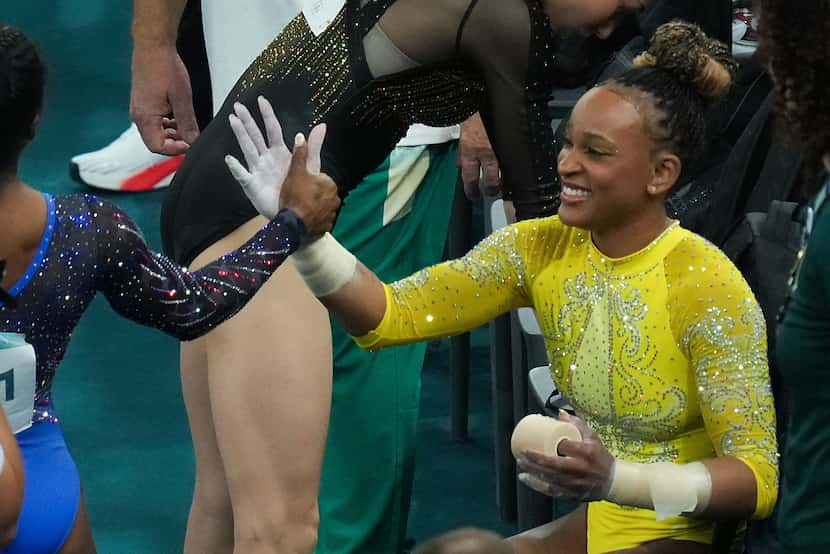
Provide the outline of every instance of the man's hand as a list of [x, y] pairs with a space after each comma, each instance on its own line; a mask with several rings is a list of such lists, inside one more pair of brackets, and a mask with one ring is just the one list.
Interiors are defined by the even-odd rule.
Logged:
[[457, 165], [461, 170], [461, 175], [466, 196], [471, 200], [479, 197], [482, 193], [489, 196], [498, 195], [501, 189], [501, 179], [498, 161], [494, 153], [481, 119], [480, 114], [476, 114], [461, 125], [461, 133], [459, 145], [459, 156]]
[[130, 107], [130, 117], [136, 124], [144, 142], [151, 151], [162, 154], [171, 155], [184, 154], [195, 140], [199, 133], [194, 110], [189, 75], [174, 45], [155, 45], [136, 42], [133, 53], [132, 68], [132, 85]]
[[234, 106], [235, 114], [230, 116], [230, 124], [245, 158], [247, 169], [233, 156], [226, 156], [225, 161], [234, 177], [238, 181], [256, 209], [265, 217], [273, 219], [281, 208], [292, 209], [303, 221], [310, 237], [314, 238], [331, 229], [340, 203], [336, 185], [328, 176], [319, 173], [321, 166], [321, 151], [325, 136], [326, 126], [322, 124], [312, 129], [307, 142], [301, 134], [296, 136], [293, 155], [284, 143], [282, 129], [270, 103], [263, 97], [259, 97], [258, 103], [266, 131], [267, 141], [249, 111], [241, 103]]

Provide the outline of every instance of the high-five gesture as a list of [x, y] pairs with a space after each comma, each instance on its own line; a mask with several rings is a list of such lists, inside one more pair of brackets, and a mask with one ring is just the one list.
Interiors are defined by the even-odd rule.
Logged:
[[320, 155], [325, 135], [325, 125], [319, 125], [312, 129], [307, 142], [302, 134], [296, 135], [293, 154], [284, 143], [282, 129], [270, 103], [261, 96], [257, 101], [263, 118], [267, 139], [246, 107], [239, 103], [234, 106], [234, 114], [229, 116], [230, 124], [242, 151], [247, 168], [233, 156], [228, 155], [225, 159], [229, 169], [259, 213], [272, 220], [282, 208], [291, 209], [302, 219], [310, 236], [316, 237], [331, 229], [340, 203], [335, 183], [326, 175], [319, 173], [321, 165]]

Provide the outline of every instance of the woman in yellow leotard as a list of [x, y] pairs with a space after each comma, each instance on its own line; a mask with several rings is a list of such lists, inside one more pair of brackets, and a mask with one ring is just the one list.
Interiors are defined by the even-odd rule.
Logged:
[[[494, 233], [463, 258], [438, 265], [386, 286], [329, 236], [301, 248], [293, 259], [308, 285], [365, 349], [374, 349], [462, 333], [516, 307], [534, 306], [545, 337], [553, 378], [574, 406], [583, 441], [564, 441], [553, 458], [527, 451], [520, 461], [523, 482], [546, 493], [589, 501], [586, 506], [555, 522], [509, 540], [516, 553], [709, 552], [713, 520], [768, 517], [776, 500], [778, 471], [773, 408], [768, 375], [764, 318], [749, 288], [731, 262], [716, 248], [667, 217], [663, 200], [683, 169], [704, 148], [704, 108], [730, 85], [732, 64], [724, 46], [707, 38], [697, 27], [676, 22], [661, 27], [636, 68], [586, 94], [575, 107], [558, 164], [563, 183], [559, 216], [521, 222]], [[260, 132], [251, 119], [239, 141]], [[249, 164], [270, 154], [250, 151]], [[264, 143], [261, 135], [248, 143]]]

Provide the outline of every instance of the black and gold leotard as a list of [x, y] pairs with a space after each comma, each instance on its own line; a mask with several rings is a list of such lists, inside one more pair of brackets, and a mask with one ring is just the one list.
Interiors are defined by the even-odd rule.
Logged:
[[237, 83], [219, 114], [190, 150], [173, 183], [162, 212], [162, 230], [166, 251], [182, 264], [189, 264], [202, 250], [257, 214], [222, 162], [226, 153], [240, 154], [227, 120], [236, 100], [252, 107], [260, 94], [272, 101], [286, 138], [326, 121], [329, 130], [323, 152], [323, 170], [335, 179], [344, 197], [383, 161], [412, 123], [440, 126], [456, 124], [480, 110], [502, 168], [506, 194], [513, 199], [520, 219], [551, 214], [555, 208], [555, 157], [548, 103], [552, 92], [555, 34], [539, 0], [348, 0], [332, 24], [320, 36], [314, 36], [302, 14], [289, 24], [250, 66]]

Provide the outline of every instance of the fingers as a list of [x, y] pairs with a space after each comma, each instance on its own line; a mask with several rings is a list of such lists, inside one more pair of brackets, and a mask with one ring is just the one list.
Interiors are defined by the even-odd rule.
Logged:
[[461, 165], [461, 176], [464, 187], [465, 194], [469, 200], [474, 200], [480, 197], [479, 185], [480, 177], [480, 166], [477, 161], [463, 159]]
[[321, 152], [327, 129], [326, 124], [319, 124], [310, 131], [308, 141], [308, 148], [309, 152], [307, 165], [308, 171], [315, 174], [321, 172]]
[[498, 163], [493, 155], [490, 156], [482, 157], [481, 165], [483, 177], [482, 182], [480, 185], [483, 192], [488, 195], [491, 196], [499, 192], [501, 177]]
[[302, 133], [298, 133], [295, 138], [295, 142], [290, 166], [288, 174], [290, 176], [296, 176], [304, 173], [308, 173], [307, 166], [309, 151], [308, 143]]
[[598, 440], [598, 436], [595, 430], [590, 427], [585, 421], [578, 417], [560, 409], [559, 411], [558, 418], [562, 421], [571, 423], [580, 431], [583, 441]]
[[259, 96], [257, 101], [263, 120], [269, 144], [271, 148], [275, 148], [288, 155], [289, 151], [285, 143], [281, 126], [269, 101], [264, 96]]
[[[555, 457], [545, 455], [541, 453], [530, 450], [528, 450], [519, 461], [520, 466], [536, 473], [552, 472], [556, 473], [571, 472], [581, 469], [582, 465], [581, 460], [560, 455]], [[564, 445], [567, 441], [560, 442], [560, 451]]]
[[144, 143], [150, 151], [161, 154], [168, 155], [177, 155], [185, 153], [189, 149], [189, 144], [184, 141], [167, 138], [163, 122], [164, 118], [160, 115], [152, 115], [140, 112], [133, 112], [132, 116]]
[[257, 148], [240, 119], [235, 115], [231, 114], [229, 117], [229, 123], [245, 158], [248, 167], [250, 168], [255, 165], [259, 157], [259, 153]]
[[323, 174], [319, 176], [327, 188], [327, 203], [330, 207], [326, 220], [326, 226], [325, 231], [328, 232], [333, 229], [341, 201], [337, 193], [337, 188], [333, 181], [326, 175]]
[[175, 138], [165, 138], [161, 151], [159, 153], [170, 156], [184, 155], [189, 150], [190, 146], [188, 142]]
[[247, 190], [251, 181], [252, 176], [236, 158], [230, 155], [226, 155], [224, 160], [233, 177], [238, 181], [243, 188]]
[[193, 143], [199, 135], [199, 129], [197, 124], [190, 85], [188, 79], [182, 79], [178, 86], [171, 89], [169, 94], [169, 98], [174, 118], [177, 120], [178, 128], [180, 136], [189, 144]]
[[524, 460], [535, 465], [538, 469], [548, 469], [559, 472], [566, 471], [584, 471], [586, 464], [594, 461], [598, 456], [602, 447], [600, 443], [592, 441], [588, 442], [565, 439], [558, 444], [558, 456], [547, 456], [541, 453], [530, 450], [523, 453]]
[[551, 485], [545, 481], [529, 473], [520, 473], [517, 478], [525, 485], [539, 493], [549, 496], [556, 496]]
[[262, 155], [268, 149], [263, 136], [256, 121], [254, 119], [248, 110], [243, 104], [236, 102], [234, 105], [234, 111], [236, 115], [242, 123], [247, 133], [257, 150], [258, 155]]
[[167, 126], [164, 130], [165, 140], [183, 141], [183, 139], [179, 134], [178, 130]]
[[[556, 496], [563, 496], [583, 499], [587, 497], [594, 484], [584, 473], [577, 473], [565, 471], [556, 471], [549, 467], [538, 465], [526, 459], [519, 462], [520, 480], [528, 486], [541, 493]], [[527, 476], [523, 480], [521, 475]]]

